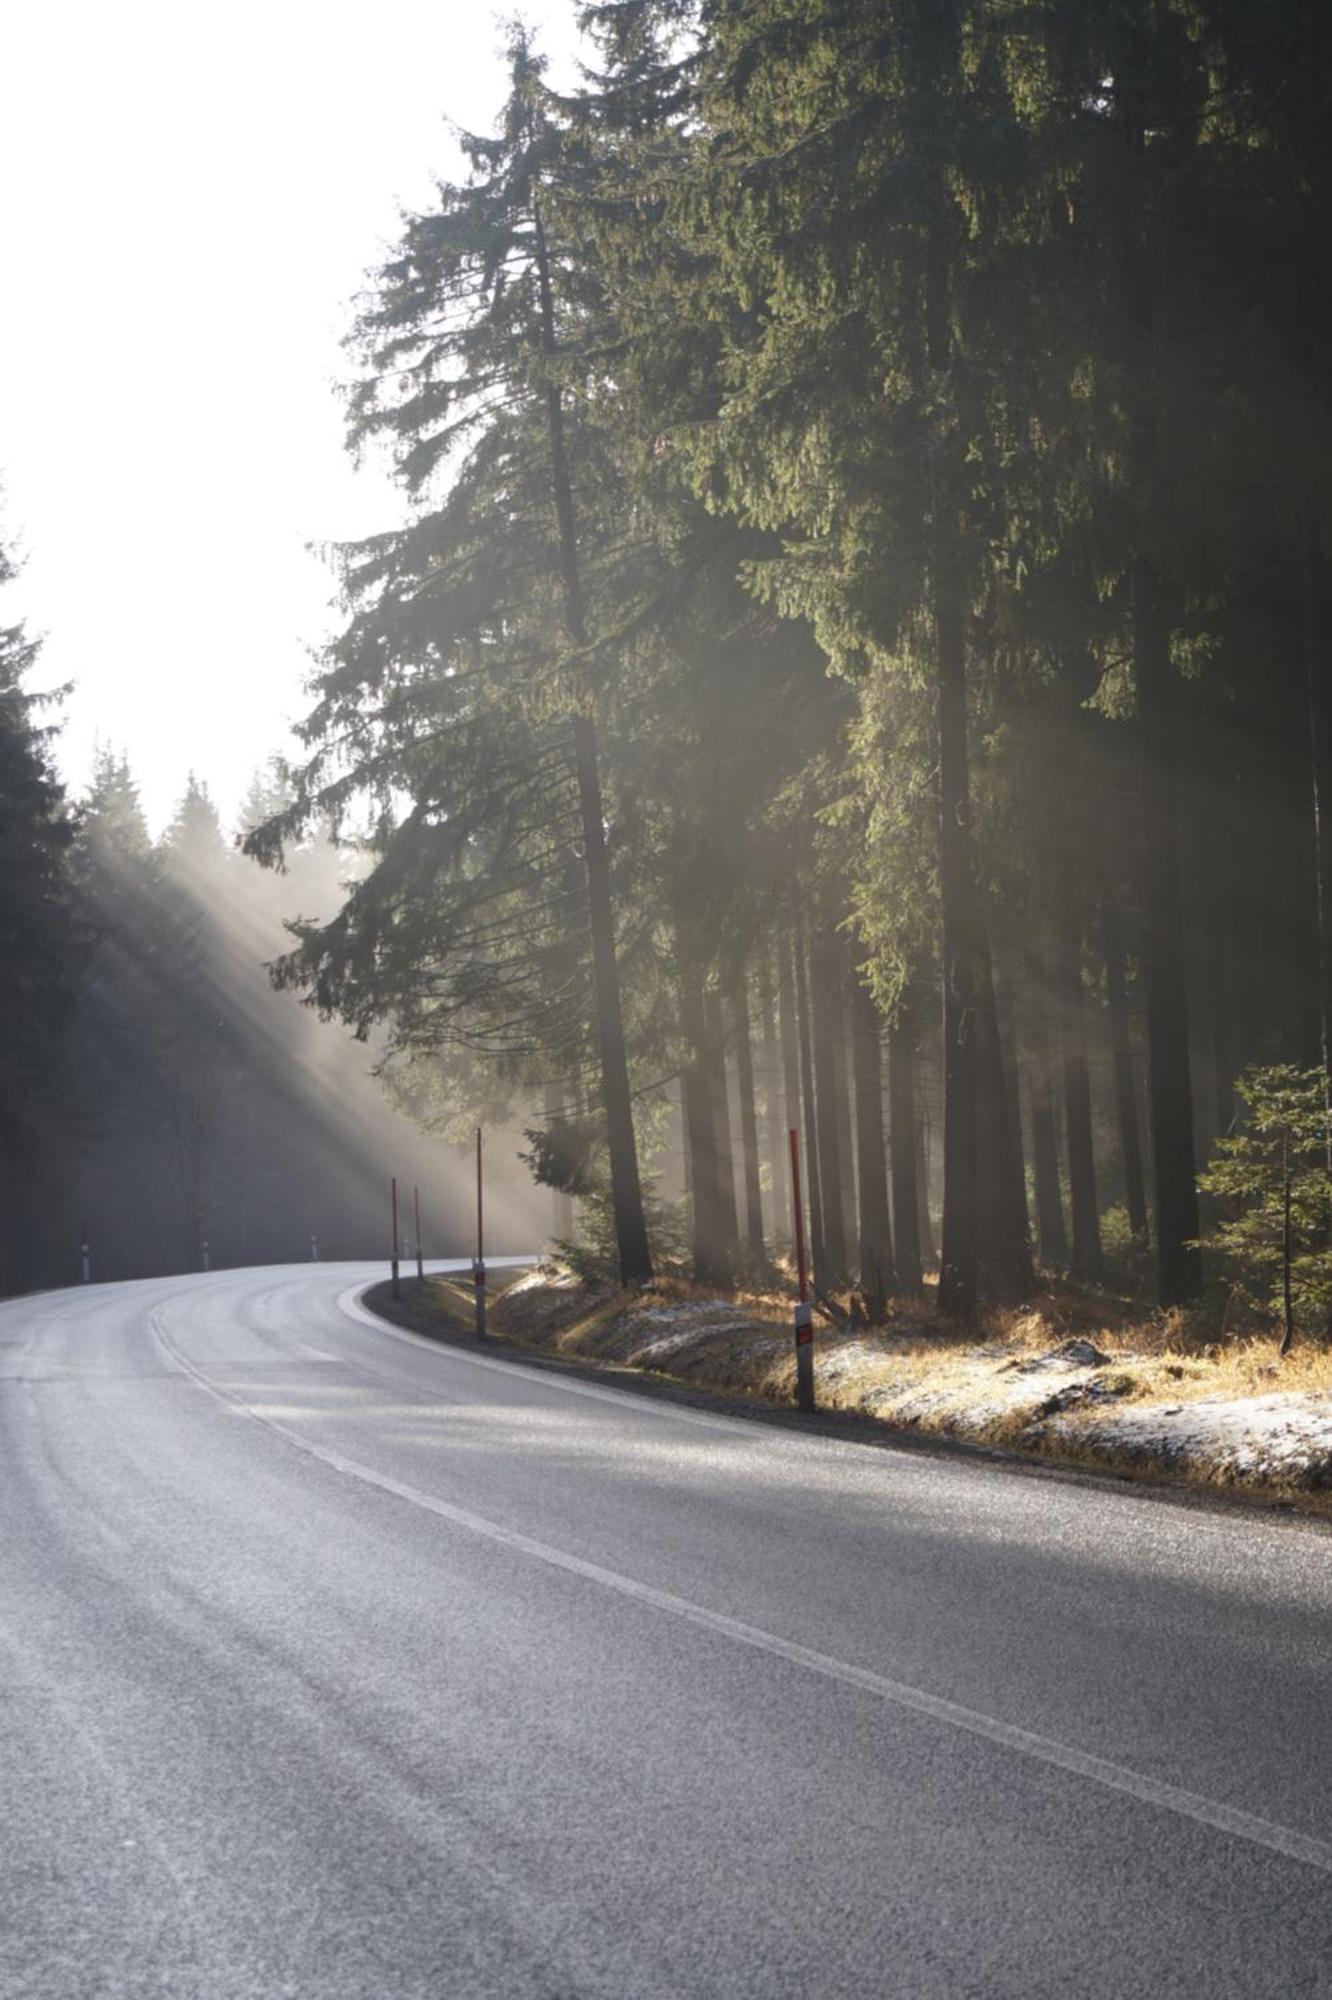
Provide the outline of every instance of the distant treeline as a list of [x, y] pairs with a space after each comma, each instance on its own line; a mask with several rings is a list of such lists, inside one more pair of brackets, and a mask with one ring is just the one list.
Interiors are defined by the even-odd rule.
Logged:
[[[682, 1149], [694, 1271], [711, 1282], [756, 1261], [785, 1227], [785, 1127], [802, 1128], [819, 1282], [861, 1276], [869, 1302], [918, 1283], [938, 1218], [941, 1305], [957, 1312], [1032, 1284], [1032, 1257], [1094, 1277], [1107, 1248], [1151, 1244], [1162, 1303], [1188, 1301], [1200, 1287], [1198, 1164], [1235, 1115], [1234, 1078], [1253, 1061], [1327, 1062], [1332, 488], [1326, 331], [1332, 302], [1332, 12], [1310, 0], [1063, 0], [1005, 9], [970, 0], [614, 0], [585, 8], [587, 84], [561, 97], [519, 31], [503, 114], [372, 280], [352, 336], [351, 444], [389, 450], [412, 505], [405, 525], [341, 552], [349, 619], [324, 668], [296, 802], [253, 839], [262, 857], [359, 798], [376, 802], [378, 858], [335, 921], [307, 926], [285, 977], [352, 1022], [382, 1021], [404, 1051], [451, 1064], [457, 1050], [549, 1107], [533, 1155], [542, 1174], [608, 1217], [621, 1275], [641, 1280], [654, 1263], [644, 1169]], [[931, 1100], [931, 1202], [921, 1186], [923, 1098]]]
[[[283, 948], [283, 912], [336, 908], [354, 856], [317, 837], [293, 852], [288, 876], [265, 876], [225, 839], [206, 787], [192, 779], [163, 838], [150, 840], [128, 763], [102, 751], [85, 798], [68, 806], [49, 766], [50, 741], [21, 682], [35, 649], [11, 628], [0, 661], [0, 930], [8, 1020], [0, 1066], [3, 1128], [0, 1290], [78, 1282], [86, 1249], [94, 1280], [264, 1262], [387, 1255], [389, 1174], [402, 1181], [402, 1238], [414, 1248], [413, 1185], [421, 1185], [426, 1254], [463, 1254], [471, 1245], [470, 1176], [455, 1149], [430, 1141], [384, 1097], [368, 1050], [273, 989], [264, 964]], [[538, 1243], [549, 1215], [548, 1197], [512, 1208], [513, 1168], [494, 1198], [497, 1224], [513, 1231], [505, 1249]], [[283, 797], [271, 773], [257, 780], [243, 810], [246, 825], [269, 816]]]

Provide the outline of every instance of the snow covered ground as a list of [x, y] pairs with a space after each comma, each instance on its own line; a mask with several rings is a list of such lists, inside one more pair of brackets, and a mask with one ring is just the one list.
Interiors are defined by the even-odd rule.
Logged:
[[[1044, 1457], [1166, 1473], [1215, 1484], [1275, 1492], [1332, 1491], [1332, 1390], [1291, 1388], [1258, 1394], [1215, 1394], [1195, 1357], [1137, 1353], [1115, 1342], [1070, 1337], [1043, 1348], [1052, 1331], [1035, 1311], [1006, 1338], [964, 1345], [922, 1337], [919, 1326], [880, 1331], [818, 1324], [815, 1338], [816, 1390], [822, 1406], [863, 1413], [893, 1426], [1038, 1453]], [[718, 1297], [647, 1297], [630, 1302], [606, 1289], [598, 1294], [548, 1270], [527, 1275], [510, 1290], [506, 1305], [521, 1304], [515, 1331], [522, 1340], [731, 1392], [787, 1400], [793, 1393], [794, 1357], [789, 1325], [770, 1311]]]

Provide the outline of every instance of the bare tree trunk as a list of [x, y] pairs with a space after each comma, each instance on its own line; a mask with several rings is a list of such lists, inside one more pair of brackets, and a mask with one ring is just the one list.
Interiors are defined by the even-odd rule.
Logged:
[[1061, 1193], [1048, 1028], [1047, 984], [1043, 954], [1033, 949], [1028, 954], [1027, 1042], [1028, 1054], [1027, 1069], [1039, 1248], [1042, 1262], [1050, 1269], [1062, 1270], [1069, 1262]]
[[886, 1301], [896, 1288], [883, 1123], [883, 1089], [880, 1014], [873, 996], [858, 978], [852, 977], [850, 992], [852, 1010], [857, 1142], [860, 1280], [871, 1322], [880, 1323], [885, 1317]]
[[[1185, 956], [1183, 942], [1177, 752], [1168, 622], [1157, 566], [1148, 546], [1138, 545], [1129, 568], [1133, 667], [1141, 764], [1144, 960], [1159, 1303], [1168, 1307], [1197, 1298], [1201, 1281]], [[1127, 342], [1123, 358], [1129, 393], [1128, 470], [1139, 519], [1147, 519], [1158, 452], [1156, 413], [1158, 395], [1155, 272], [1148, 144], [1150, 50], [1138, 35], [1114, 81], [1128, 168], [1123, 237]]]
[[938, 1266], [939, 1253], [936, 1244], [931, 1206], [932, 1182], [932, 1153], [931, 1140], [932, 1124], [929, 1104], [923, 1098], [918, 1100], [916, 1132], [916, 1175], [918, 1224], [921, 1253], [927, 1264]]
[[692, 1260], [694, 1280], [701, 1284], [730, 1286], [734, 1275], [722, 1218], [719, 1151], [714, 1119], [715, 1097], [711, 1075], [712, 1063], [702, 979], [699, 965], [686, 946], [680, 948], [681, 1026], [687, 1049], [684, 1098], [688, 1176], [692, 1197]]
[[1072, 1222], [1072, 1271], [1083, 1279], [1099, 1279], [1103, 1270], [1093, 1138], [1080, 927], [1075, 919], [1064, 924], [1058, 956], [1063, 1079]]
[[1213, 1105], [1216, 1138], [1220, 1138], [1230, 1131], [1235, 1115], [1234, 1077], [1225, 920], [1219, 912], [1212, 925], [1211, 970], [1213, 1085]]
[[1140, 555], [1133, 567], [1134, 657], [1140, 734], [1144, 763], [1143, 803], [1148, 863], [1144, 884], [1146, 985], [1159, 1303], [1167, 1307], [1198, 1297], [1201, 1279], [1187, 1003], [1182, 923], [1176, 753], [1167, 630], [1157, 575], [1150, 560]]
[[979, 1279], [989, 1297], [1012, 1299], [1027, 1296], [1034, 1286], [1025, 1193], [1008, 1113], [1008, 1097], [1001, 1053], [989, 948], [984, 921], [977, 918], [975, 1056], [977, 1125], [977, 1252]]
[[[627, 1285], [649, 1281], [652, 1269], [634, 1129], [616, 945], [596, 730], [590, 715], [576, 712], [571, 721], [587, 884], [603, 1106], [606, 1119], [613, 1213], [621, 1282]], [[553, 380], [546, 392], [547, 435], [558, 534], [564, 617], [570, 643], [580, 651], [588, 642], [561, 390]], [[547, 247], [540, 209], [534, 207], [534, 226], [543, 344], [552, 358], [556, 348], [555, 318]]]
[[992, 964], [996, 1019], [1015, 1188], [1021, 1203], [1024, 1232], [1030, 1234], [1030, 1219], [1027, 1206], [1026, 1173], [1023, 1133], [1020, 1078], [1020, 1040], [1016, 1023], [1016, 950], [1011, 919], [996, 909], [992, 914], [993, 945]]
[[704, 996], [708, 1088], [712, 1094], [712, 1110], [716, 1160], [717, 1227], [725, 1246], [728, 1260], [733, 1270], [740, 1240], [736, 1188], [735, 1164], [730, 1106], [723, 1013], [720, 993], [709, 989]]
[[939, 801], [939, 877], [942, 912], [944, 1121], [944, 1194], [938, 1304], [942, 1312], [966, 1318], [974, 1314], [977, 1301], [978, 1253], [977, 1075], [976, 1070], [977, 924], [968, 764], [963, 582], [959, 567], [941, 563], [933, 587], [938, 701]]
[[849, 1267], [842, 1196], [841, 1123], [835, 1044], [841, 1027], [840, 952], [836, 936], [825, 927], [816, 932], [810, 951], [810, 979], [813, 1008], [813, 1048], [817, 1103], [817, 1143], [825, 1257], [825, 1285], [832, 1290], [847, 1283]]
[[820, 1164], [817, 1130], [811, 1020], [803, 925], [795, 937], [794, 954], [804, 1134], [804, 1149], [808, 1187], [807, 1197], [809, 1209], [811, 1258], [816, 1289], [827, 1290], [827, 1255], [824, 1228]]
[[727, 971], [734, 1038], [745, 1201], [744, 1253], [752, 1266], [758, 1270], [766, 1262], [760, 1180], [759, 1153], [749, 1012], [748, 986], [743, 955], [737, 951], [730, 955]]
[[[1311, 510], [1306, 501], [1305, 522], [1304, 606], [1306, 691], [1309, 747], [1311, 826], [1314, 865], [1318, 984], [1318, 1019], [1320, 1056], [1324, 1073], [1326, 1106], [1332, 1111], [1332, 713], [1328, 695], [1329, 661], [1327, 657], [1332, 594], [1315, 542]], [[1329, 1143], [1332, 1148], [1332, 1120], [1329, 1116]]]
[[1293, 1344], [1295, 1328], [1293, 1309], [1292, 1276], [1292, 1189], [1289, 1150], [1289, 1128], [1283, 1135], [1282, 1169], [1283, 1173], [1283, 1217], [1282, 1250], [1283, 1300], [1283, 1336], [1278, 1350], [1283, 1358], [1289, 1353]]
[[916, 1294], [922, 1289], [922, 1266], [916, 1173], [917, 1140], [914, 1077], [915, 1059], [915, 1022], [911, 1001], [904, 995], [889, 1033], [889, 1109], [893, 1220], [897, 1285], [901, 1293]]
[[[788, 935], [780, 942], [778, 960], [780, 1027], [784, 1121], [787, 1132], [801, 1127], [803, 1122], [800, 1074], [800, 1033], [797, 1004], [797, 990], [794, 947]], [[784, 1152], [784, 1182], [787, 1197], [786, 1212], [787, 1228], [793, 1227], [794, 1195], [790, 1180], [789, 1140]]]
[[1102, 909], [1102, 943], [1105, 962], [1112, 1059], [1126, 1208], [1134, 1235], [1146, 1241], [1148, 1213], [1134, 1069], [1130, 1038], [1124, 946], [1118, 909], [1110, 897]]
[[833, 1014], [835, 1029], [833, 1048], [835, 1085], [837, 1094], [840, 1184], [848, 1269], [852, 1267], [854, 1247], [858, 1239], [858, 1170], [855, 1152], [856, 1120], [854, 1106], [854, 1079], [852, 1046], [854, 1031], [850, 997], [851, 984], [854, 978], [848, 941], [839, 933], [836, 937], [838, 978]]
[[774, 1016], [771, 956], [766, 943], [760, 950], [759, 963], [766, 1143], [771, 1177], [771, 1194], [769, 1236], [774, 1245], [782, 1244], [790, 1234], [789, 1148], [782, 1113], [781, 1073]]
[[[573, 1200], [567, 1189], [553, 1188], [552, 1193], [552, 1228], [554, 1241], [567, 1242], [572, 1239], [574, 1223]], [[547, 1127], [567, 1121], [567, 1108], [560, 1103], [554, 1085], [547, 1083], [544, 1094], [544, 1110]]]

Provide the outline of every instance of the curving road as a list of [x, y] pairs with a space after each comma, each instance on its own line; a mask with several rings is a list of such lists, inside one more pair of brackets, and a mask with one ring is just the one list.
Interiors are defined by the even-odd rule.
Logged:
[[835, 1443], [434, 1347], [359, 1315], [349, 1295], [368, 1269], [299, 1266], [52, 1293], [0, 1307], [0, 1995], [178, 2000], [438, 2000], [660, 1996], [1288, 1996], [1332, 1993], [1332, 1538], [1313, 1523], [1216, 1513], [961, 1460]]

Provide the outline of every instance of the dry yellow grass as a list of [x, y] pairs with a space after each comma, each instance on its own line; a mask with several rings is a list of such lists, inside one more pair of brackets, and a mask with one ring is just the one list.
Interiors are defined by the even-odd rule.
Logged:
[[[1243, 1327], [1221, 1342], [1209, 1338], [1206, 1315], [1149, 1313], [1128, 1297], [1070, 1287], [1049, 1290], [1022, 1309], [990, 1310], [976, 1326], [941, 1321], [931, 1296], [893, 1301], [885, 1327], [816, 1324], [816, 1389], [821, 1409], [856, 1413], [895, 1428], [1021, 1450], [1050, 1460], [1234, 1488], [1324, 1511], [1332, 1507], [1332, 1351], [1307, 1342], [1282, 1362], [1273, 1337]], [[636, 1293], [587, 1284], [550, 1267], [502, 1278], [491, 1296], [491, 1333], [537, 1353], [645, 1373], [705, 1391], [790, 1405], [795, 1388], [791, 1297], [774, 1289], [753, 1289], [726, 1296], [669, 1276]], [[369, 1300], [389, 1317], [448, 1338], [470, 1332], [473, 1300], [469, 1284], [444, 1277], [409, 1282], [403, 1302], [392, 1304], [385, 1284]]]
[[[894, 1301], [884, 1328], [819, 1324], [816, 1333], [816, 1383], [820, 1407], [866, 1414], [895, 1427], [1033, 1451], [1070, 1461], [1144, 1465], [1142, 1447], [1110, 1437], [1116, 1409], [1178, 1414], [1187, 1403], [1332, 1392], [1332, 1352], [1308, 1343], [1281, 1362], [1274, 1339], [1245, 1332], [1219, 1343], [1207, 1341], [1202, 1320], [1145, 1311], [1139, 1303], [1098, 1291], [1063, 1288], [1019, 1310], [990, 1310], [975, 1327], [942, 1323], [930, 1297]], [[495, 1331], [535, 1349], [653, 1373], [706, 1390], [788, 1403], [795, 1397], [790, 1296], [763, 1289], [726, 1296], [668, 1277], [637, 1293], [587, 1287], [549, 1273], [519, 1282], [496, 1311]], [[1196, 1463], [1168, 1462], [1191, 1477], [1236, 1484], [1235, 1454], [1226, 1448], [1213, 1461], [1195, 1449]], [[1069, 1342], [1087, 1343], [1096, 1353], [1061, 1352]], [[1282, 1480], [1270, 1471], [1254, 1482], [1269, 1489]]]
[[[1240, 1397], [1281, 1392], [1332, 1392], [1332, 1348], [1305, 1342], [1281, 1360], [1275, 1336], [1243, 1332], [1218, 1342], [1206, 1340], [1183, 1313], [1146, 1311], [1139, 1301], [1061, 1287], [1020, 1308], [992, 1308], [972, 1327], [940, 1320], [931, 1296], [891, 1300], [884, 1328], [845, 1327], [819, 1320], [815, 1341], [830, 1405], [855, 1408], [867, 1393], [892, 1386], [960, 1386], [1049, 1353], [1071, 1338], [1088, 1341], [1106, 1356], [1120, 1396], [1175, 1402], [1213, 1396]], [[791, 1327], [791, 1299], [778, 1291], [739, 1289], [726, 1295], [667, 1276], [638, 1293], [568, 1284], [521, 1283], [497, 1310], [496, 1331], [568, 1354], [625, 1358], [619, 1351], [635, 1348], [634, 1327], [643, 1315], [682, 1305], [723, 1305], [750, 1329], [786, 1335]], [[714, 1369], [734, 1388], [748, 1344], [738, 1330], [709, 1338]], [[766, 1385], [755, 1379], [752, 1390], [762, 1394]]]

